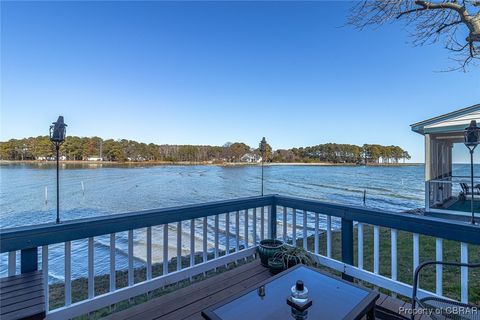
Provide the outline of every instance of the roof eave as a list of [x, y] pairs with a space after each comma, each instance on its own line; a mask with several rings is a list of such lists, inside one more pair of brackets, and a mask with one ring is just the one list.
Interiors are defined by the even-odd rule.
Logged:
[[415, 123], [411, 125], [411, 130], [415, 132], [423, 135], [426, 133], [424, 129], [425, 126], [438, 122], [446, 120], [450, 118], [461, 116], [469, 113], [473, 111], [480, 110], [480, 104], [476, 104], [474, 105], [442, 115]]

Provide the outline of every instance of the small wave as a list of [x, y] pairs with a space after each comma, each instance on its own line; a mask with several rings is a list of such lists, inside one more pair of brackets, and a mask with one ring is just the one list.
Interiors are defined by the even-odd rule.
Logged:
[[[50, 270], [49, 271], [49, 279], [50, 277], [51, 278], [53, 282], [65, 282], [65, 278], [64, 275], [58, 274]], [[50, 279], [49, 280], [50, 283]]]

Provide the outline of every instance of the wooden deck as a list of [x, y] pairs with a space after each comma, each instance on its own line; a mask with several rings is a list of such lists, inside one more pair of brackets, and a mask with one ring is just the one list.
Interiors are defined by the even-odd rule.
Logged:
[[[106, 319], [140, 319], [145, 320], [149, 319], [176, 320], [182, 319], [195, 320], [203, 319], [201, 315], [201, 311], [254, 285], [270, 277], [268, 269], [261, 266], [258, 260], [252, 262], [223, 273], [160, 297], [111, 315]], [[376, 315], [376, 319], [409, 319], [398, 314], [399, 308], [404, 306], [408, 308], [409, 304], [397, 299], [382, 294], [377, 302]]]
[[45, 301], [43, 287], [43, 276], [40, 271], [33, 272], [7, 277], [0, 279], [0, 319], [5, 320], [11, 320], [27, 318], [32, 320], [35, 319], [45, 319]]

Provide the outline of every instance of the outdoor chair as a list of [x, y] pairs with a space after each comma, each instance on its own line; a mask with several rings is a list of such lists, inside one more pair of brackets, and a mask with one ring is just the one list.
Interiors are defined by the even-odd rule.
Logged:
[[[462, 191], [465, 196], [467, 195], [471, 195], [472, 193], [468, 184], [463, 182], [459, 184], [461, 185]], [[478, 184], [474, 187], [473, 191], [474, 195], [480, 195], [480, 184]]]
[[[440, 265], [474, 268], [480, 268], [480, 263], [463, 263], [434, 261], [428, 261], [421, 264], [416, 268], [414, 276], [412, 300], [412, 310], [413, 312], [417, 304], [419, 308], [423, 309], [428, 312], [432, 313], [428, 315], [433, 319], [438, 320], [450, 319], [459, 320], [480, 320], [480, 306], [475, 306], [455, 301], [447, 298], [431, 297], [427, 297], [420, 299], [417, 296], [419, 273], [425, 266], [441, 264]], [[411, 320], [416, 319], [416, 314], [412, 312]]]

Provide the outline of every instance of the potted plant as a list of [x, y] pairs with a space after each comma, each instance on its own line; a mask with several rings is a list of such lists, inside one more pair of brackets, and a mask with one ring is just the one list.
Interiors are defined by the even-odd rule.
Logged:
[[270, 273], [273, 275], [277, 274], [281, 272], [285, 269], [285, 266], [283, 260], [279, 258], [274, 257], [270, 257], [268, 260], [268, 265]]
[[302, 248], [298, 247], [293, 247], [287, 246], [289, 247], [284, 247], [279, 251], [274, 254], [273, 257], [282, 261], [286, 269], [294, 266], [298, 264], [303, 264], [308, 266], [313, 265], [313, 261], [308, 252]]
[[268, 259], [273, 256], [276, 252], [278, 252], [282, 249], [284, 245], [283, 241], [275, 239], [263, 239], [265, 240], [261, 240], [257, 249], [260, 256], [261, 264], [266, 267], [268, 267]]

